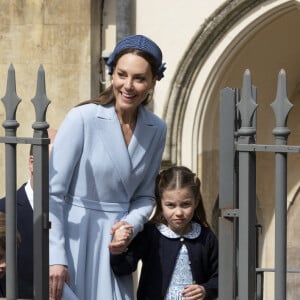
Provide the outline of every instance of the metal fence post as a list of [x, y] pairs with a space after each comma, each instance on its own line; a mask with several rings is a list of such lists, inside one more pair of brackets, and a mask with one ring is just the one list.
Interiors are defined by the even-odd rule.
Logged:
[[43, 67], [41, 65], [38, 72], [36, 95], [32, 100], [36, 114], [36, 122], [31, 126], [34, 130], [34, 138], [44, 139], [44, 143], [33, 145], [34, 167], [34, 234], [34, 257], [35, 261], [34, 266], [34, 299], [49, 299], [49, 227], [49, 153], [48, 146], [50, 141], [48, 137], [47, 129], [49, 126], [45, 119], [45, 113], [47, 108], [50, 103], [46, 95], [45, 80], [45, 75]]
[[[286, 300], [286, 274], [287, 236], [287, 153], [276, 152], [275, 155], [275, 259], [275, 300]], [[288, 136], [290, 134], [290, 130], [286, 127], [288, 114], [293, 105], [289, 101], [287, 97], [286, 84], [286, 75], [284, 70], [280, 70], [278, 77], [277, 94], [275, 99], [271, 106], [274, 112], [276, 121], [276, 126], [273, 130], [273, 134], [275, 138], [276, 145], [286, 145]]]
[[[6, 209], [6, 262], [7, 266], [6, 277], [6, 296], [10, 299], [17, 299], [17, 270], [16, 257], [17, 250], [16, 235], [17, 231], [16, 216], [16, 144], [7, 142], [5, 145], [5, 153], [6, 159], [5, 163]], [[16, 93], [16, 88], [15, 71], [12, 65], [10, 65], [8, 72], [6, 95], [2, 99], [5, 107], [6, 115], [6, 119], [3, 123], [3, 127], [5, 128], [5, 137], [15, 137], [19, 124], [16, 120], [16, 109], [21, 100]]]
[[220, 141], [219, 150], [220, 159], [219, 182], [219, 207], [221, 211], [221, 215], [219, 219], [219, 295], [223, 295], [221, 299], [235, 299], [236, 293], [236, 221], [234, 212], [236, 207], [236, 176], [234, 167], [235, 163], [235, 147], [234, 143], [236, 111], [235, 106], [237, 94], [236, 90], [230, 88], [226, 88], [221, 91], [220, 98]]
[[[255, 255], [256, 245], [256, 163], [256, 154], [246, 151], [244, 152], [239, 152], [239, 239], [239, 256], [238, 271], [239, 275], [238, 290], [239, 299], [248, 300], [255, 299], [256, 275], [256, 259]], [[241, 127], [238, 131], [239, 136], [238, 140], [238, 144], [248, 144], [253, 143], [256, 129], [253, 125], [253, 120], [257, 105], [253, 94], [255, 90], [252, 85], [250, 71], [246, 70], [244, 74], [242, 94], [241, 100], [237, 105], [238, 108], [241, 115]]]

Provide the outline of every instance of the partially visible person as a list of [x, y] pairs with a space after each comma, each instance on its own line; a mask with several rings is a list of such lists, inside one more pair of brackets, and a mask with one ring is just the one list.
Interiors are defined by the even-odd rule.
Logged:
[[[1, 279], [5, 276], [6, 266], [6, 261], [5, 257], [6, 249], [6, 236], [5, 217], [5, 213], [1, 212], [0, 213], [0, 279]], [[0, 285], [0, 296], [2, 297], [4, 292], [2, 290]]]
[[[5, 214], [4, 212], [0, 212], [0, 279], [2, 279], [5, 277], [6, 269], [6, 233], [5, 218]], [[4, 288], [1, 284], [0, 286], [0, 297], [5, 297], [5, 286]], [[18, 232], [17, 234], [17, 246], [19, 246], [20, 242], [20, 236]]]
[[[21, 186], [17, 191], [16, 197], [17, 205], [17, 228], [22, 240], [17, 251], [17, 267], [18, 289], [18, 298], [27, 299], [33, 299], [34, 294], [33, 291], [33, 262], [34, 264], [33, 255], [33, 164], [34, 160], [31, 145], [29, 153], [29, 161], [28, 161], [30, 177], [28, 181]], [[50, 153], [56, 133], [56, 129], [48, 129], [48, 136], [50, 140], [49, 153]], [[2, 290], [2, 295], [0, 292], [0, 296], [5, 297], [6, 293], [6, 282], [5, 277], [0, 280], [0, 290]], [[0, 212], [5, 212], [5, 197], [0, 200]]]
[[[50, 219], [51, 223], [50, 238], [50, 300], [60, 300], [64, 283], [70, 283], [70, 287], [80, 300], [133, 300], [133, 283], [131, 274], [120, 278], [114, 276], [111, 270], [109, 260], [109, 247], [116, 252], [124, 251], [132, 238], [141, 230], [151, 214], [155, 204], [154, 190], [156, 177], [159, 171], [166, 138], [166, 124], [146, 107], [152, 96], [156, 82], [162, 78], [165, 67], [162, 61], [162, 52], [156, 43], [144, 35], [132, 35], [120, 40], [107, 62], [112, 79], [112, 84], [97, 99], [86, 102], [70, 110], [58, 131], [50, 160]], [[111, 240], [115, 230], [125, 224], [132, 224], [132, 230], [126, 240]]]
[[[218, 294], [218, 240], [210, 228], [207, 221], [200, 190], [200, 180], [192, 171], [184, 166], [170, 168], [161, 172], [157, 178], [156, 187], [156, 210], [150, 221], [145, 225], [144, 230], [137, 235], [129, 246], [127, 251], [118, 255], [111, 253], [111, 265], [114, 273], [121, 277], [136, 271], [138, 261], [142, 260], [142, 266], [137, 293], [137, 300], [160, 300], [187, 299], [191, 300], [216, 299]], [[131, 230], [130, 225], [125, 225], [116, 231], [115, 236], [118, 240], [126, 239]]]

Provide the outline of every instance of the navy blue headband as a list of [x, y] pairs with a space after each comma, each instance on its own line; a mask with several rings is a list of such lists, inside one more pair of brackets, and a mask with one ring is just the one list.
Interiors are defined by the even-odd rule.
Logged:
[[108, 72], [111, 76], [113, 72], [113, 64], [116, 57], [120, 52], [126, 49], [136, 49], [144, 51], [148, 53], [153, 56], [156, 62], [159, 67], [156, 75], [158, 76], [157, 81], [164, 77], [164, 72], [166, 68], [164, 63], [162, 63], [162, 54], [161, 50], [155, 42], [145, 36], [141, 35], [130, 35], [120, 40], [112, 53], [109, 57], [106, 63], [108, 67]]

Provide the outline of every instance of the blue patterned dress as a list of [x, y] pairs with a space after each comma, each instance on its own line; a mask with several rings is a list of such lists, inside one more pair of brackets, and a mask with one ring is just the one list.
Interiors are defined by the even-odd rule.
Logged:
[[[175, 267], [172, 276], [171, 281], [166, 294], [165, 300], [182, 300], [182, 292], [185, 286], [188, 285], [194, 284], [194, 281], [192, 275], [188, 253], [186, 246], [183, 243], [177, 258]], [[186, 238], [193, 239], [198, 238], [201, 232], [201, 228], [200, 224], [192, 222], [192, 230], [188, 233], [182, 236], [177, 234], [165, 225], [158, 225], [157, 227], [161, 234], [169, 238], [179, 238], [183, 239]]]

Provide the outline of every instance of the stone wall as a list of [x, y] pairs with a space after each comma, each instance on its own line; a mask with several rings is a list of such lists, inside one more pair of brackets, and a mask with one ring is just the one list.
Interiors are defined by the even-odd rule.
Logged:
[[[17, 111], [17, 119], [20, 124], [18, 131], [18, 136], [32, 136], [32, 126], [35, 116], [31, 100], [35, 95], [38, 67], [42, 64], [45, 70], [47, 95], [51, 102], [48, 108], [47, 120], [51, 127], [58, 128], [67, 111], [79, 102], [88, 99], [97, 92], [95, 76], [95, 58], [99, 57], [99, 42], [98, 35], [99, 25], [91, 26], [93, 22], [100, 22], [96, 9], [91, 5], [97, 5], [98, 1], [80, 0], [34, 0], [28, 1], [9, 0], [11, 1], [1, 0], [0, 5], [0, 98], [5, 95], [8, 66], [12, 63], [16, 71], [17, 93], [22, 100]], [[29, 177], [27, 170], [28, 145], [18, 147], [18, 164], [20, 168], [18, 172], [18, 185]], [[2, 179], [4, 147], [0, 144], [0, 174]], [[4, 121], [4, 106], [0, 103], [0, 122]], [[2, 181], [0, 187], [0, 197], [4, 193]], [[91, 50], [91, 36], [93, 36], [93, 47]], [[0, 134], [3, 135], [4, 130], [1, 125]]]

